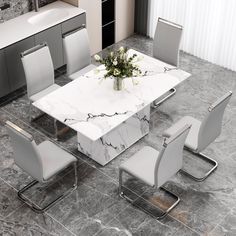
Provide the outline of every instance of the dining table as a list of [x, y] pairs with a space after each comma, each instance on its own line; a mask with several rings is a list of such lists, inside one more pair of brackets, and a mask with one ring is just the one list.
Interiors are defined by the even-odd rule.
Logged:
[[70, 82], [53, 92], [34, 102], [34, 106], [77, 132], [77, 141], [76, 145], [78, 150], [101, 165], [105, 165], [127, 149], [136, 142], [149, 133], [150, 125], [150, 111], [152, 103], [161, 97], [174, 87], [181, 83], [191, 75], [191, 74], [157, 59], [146, 55], [133, 49], [129, 49], [128, 56], [137, 55], [135, 63], [143, 73], [137, 77], [123, 78], [123, 88], [120, 92], [113, 89], [113, 78], [104, 78], [106, 71], [104, 65], [100, 65], [96, 68]]

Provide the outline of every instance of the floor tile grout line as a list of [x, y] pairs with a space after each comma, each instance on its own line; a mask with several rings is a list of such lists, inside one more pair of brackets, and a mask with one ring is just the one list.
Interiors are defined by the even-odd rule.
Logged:
[[46, 215], [56, 222], [64, 228], [74, 236], [78, 236], [75, 234], [64, 225], [61, 223], [51, 215], [47, 212], [43, 213]]
[[221, 221], [215, 225], [215, 226], [209, 233], [210, 236], [210, 233], [214, 231], [217, 227], [221, 225], [221, 223], [225, 220], [228, 215], [230, 215], [231, 212], [230, 211], [226, 214], [225, 215]]
[[21, 205], [15, 209], [4, 218], [5, 219], [7, 219], [8, 218], [21, 208], [25, 205], [26, 207], [26, 204], [25, 203], [21, 203]]
[[169, 217], [180, 223], [180, 224], [185, 226], [187, 228], [196, 233], [200, 236], [202, 234], [198, 232], [194, 229], [182, 222], [176, 218], [171, 215], [169, 215]]
[[0, 178], [5, 184], [6, 184], [17, 192], [19, 191], [16, 189], [16, 188], [6, 181], [1, 177]]

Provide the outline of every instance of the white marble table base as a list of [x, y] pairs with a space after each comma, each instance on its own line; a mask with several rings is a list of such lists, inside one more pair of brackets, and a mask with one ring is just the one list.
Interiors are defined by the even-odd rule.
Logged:
[[78, 150], [94, 160], [100, 164], [104, 166], [105, 165], [132, 145], [136, 142], [143, 137], [148, 134], [149, 130], [150, 114], [150, 105], [149, 105], [125, 121], [117, 127], [97, 140], [95, 141], [90, 139], [78, 132]]

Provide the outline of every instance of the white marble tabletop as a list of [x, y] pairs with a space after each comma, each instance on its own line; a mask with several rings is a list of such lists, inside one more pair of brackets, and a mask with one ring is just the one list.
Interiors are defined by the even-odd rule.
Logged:
[[[134, 53], [138, 54], [139, 60], [137, 63], [143, 72], [147, 71], [147, 75], [142, 77], [126, 78], [124, 81], [124, 89], [121, 91], [113, 91], [113, 80], [109, 78], [103, 79], [103, 73], [96, 70], [91, 71], [66, 85], [33, 103], [34, 106], [75, 130], [90, 139], [94, 141], [103, 136], [133, 115], [138, 112], [158, 98], [190, 76], [190, 74], [153, 58], [143, 54], [134, 50], [129, 50], [130, 55]], [[101, 72], [104, 67], [103, 65], [98, 67]]]

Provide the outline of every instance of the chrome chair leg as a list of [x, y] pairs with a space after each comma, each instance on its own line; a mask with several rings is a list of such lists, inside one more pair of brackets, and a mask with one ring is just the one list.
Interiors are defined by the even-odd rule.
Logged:
[[58, 132], [57, 121], [58, 120], [54, 119], [54, 137], [57, 141], [58, 137]]
[[31, 124], [32, 120], [32, 114], [31, 116], [32, 108], [32, 102], [30, 100], [29, 109], [29, 115], [28, 113], [29, 117], [29, 121]]
[[44, 207], [42, 207], [42, 208], [38, 206], [34, 203], [32, 202], [27, 198], [23, 195], [25, 191], [26, 191], [38, 183], [38, 181], [34, 180], [20, 190], [19, 190], [17, 194], [18, 194], [19, 199], [30, 207], [34, 212], [39, 213], [43, 213], [58, 202], [65, 197], [75, 190], [77, 187], [78, 180], [77, 169], [77, 162], [75, 162], [74, 165], [75, 177], [75, 181], [72, 188], [69, 189], [65, 192], [52, 201]]
[[[163, 219], [167, 214], [179, 204], [180, 200], [180, 198], [172, 192], [163, 187], [160, 187], [161, 190], [167, 193], [176, 199], [174, 203], [166, 210], [164, 211], [157, 207], [152, 204], [148, 204], [162, 211], [163, 212], [159, 215], [154, 217], [159, 220], [159, 219]], [[132, 203], [134, 205], [137, 200], [138, 199], [133, 200], [131, 199], [127, 196], [125, 194], [122, 190], [123, 184], [122, 179], [122, 175], [124, 170], [119, 169], [119, 193], [120, 197], [121, 197]], [[137, 206], [145, 212], [149, 214], [153, 217], [153, 215], [146, 210], [139, 206]], [[147, 202], [144, 198], [143, 200]]]
[[181, 169], [180, 172], [181, 172], [189, 177], [194, 180], [200, 182], [204, 181], [206, 178], [216, 170], [218, 166], [218, 162], [213, 159], [202, 153], [197, 153], [192, 151], [191, 149], [185, 148], [185, 149], [189, 151], [195, 155], [196, 155], [205, 161], [213, 165], [213, 166], [208, 172], [203, 175], [205, 176], [199, 177], [193, 176], [193, 175], [186, 171], [187, 170]]
[[169, 98], [175, 94], [177, 90], [175, 89], [177, 88], [173, 88], [169, 90], [169, 94], [160, 100], [157, 100], [153, 102], [152, 107], [156, 108], [162, 104], [160, 103], [162, 103]]

